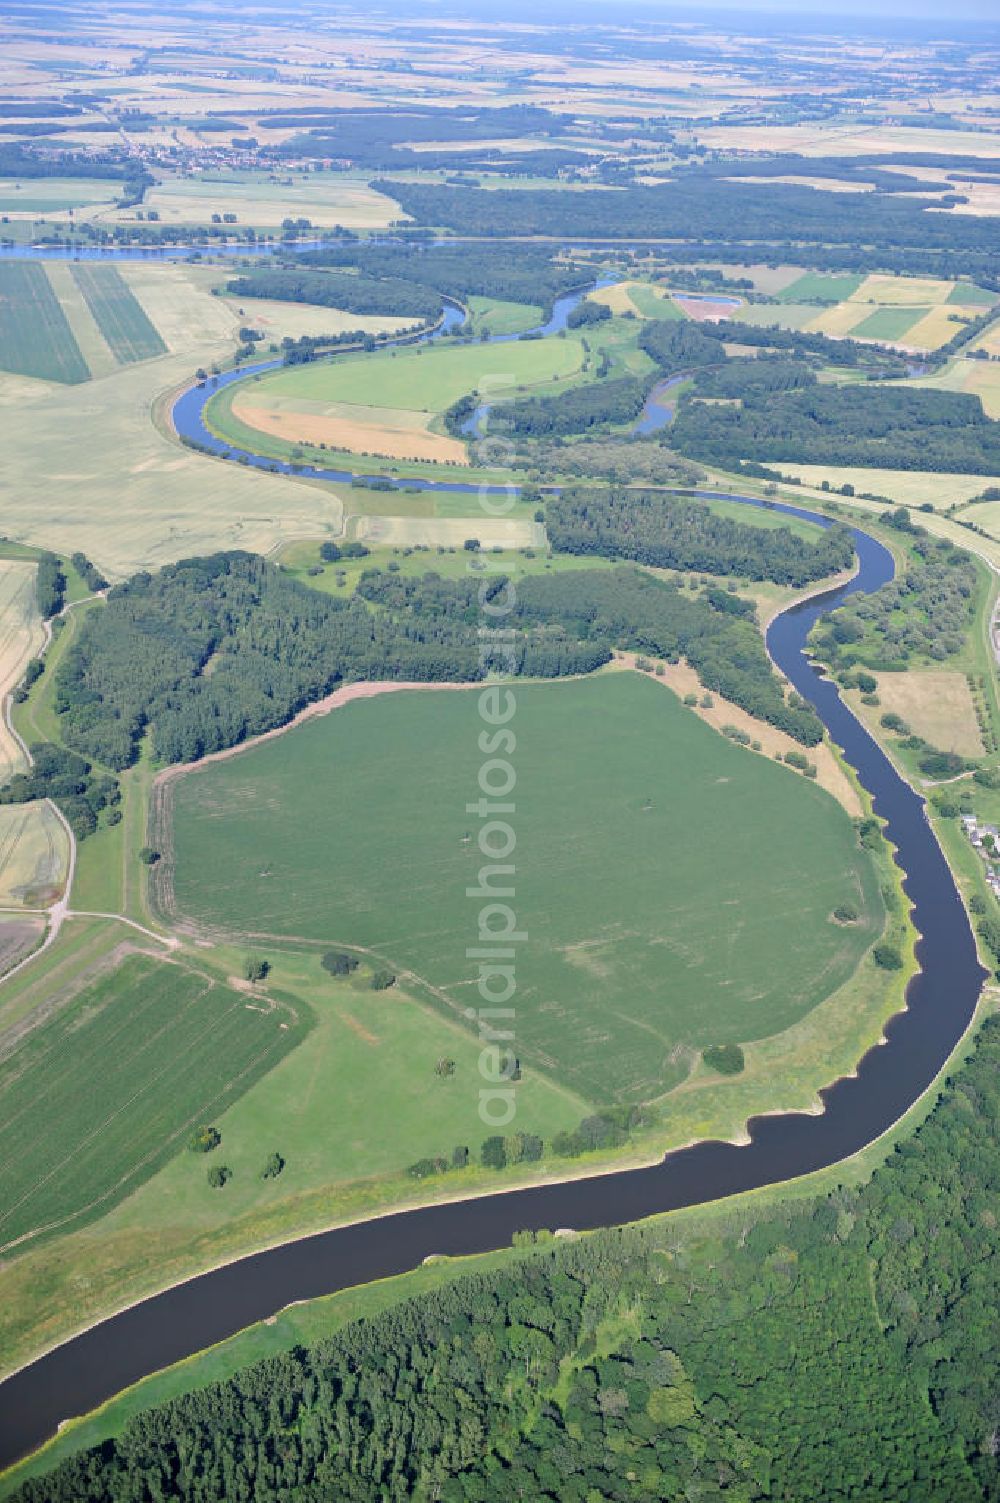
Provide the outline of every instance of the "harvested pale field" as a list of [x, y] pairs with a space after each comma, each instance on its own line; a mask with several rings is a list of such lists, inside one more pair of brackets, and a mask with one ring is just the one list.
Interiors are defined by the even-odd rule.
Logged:
[[1000, 319], [989, 326], [972, 344], [972, 349], [985, 349], [993, 356], [1000, 357]]
[[[975, 310], [961, 310], [954, 305], [947, 304], [929, 310], [926, 314], [907, 330], [905, 337], [907, 345], [918, 349], [935, 350], [953, 338], [969, 320], [975, 314]], [[956, 315], [964, 312], [965, 317], [956, 317]]]
[[[39, 654], [44, 644], [45, 635], [37, 606], [35, 588], [36, 566], [30, 561], [0, 559], [0, 704], [5, 703], [7, 695], [19, 684], [29, 659]], [[0, 786], [5, 785], [15, 773], [24, 770], [27, 764], [19, 742], [10, 729], [5, 715], [0, 718]]]
[[[985, 530], [994, 540], [1000, 540], [1000, 502], [993, 501], [974, 504], [961, 512], [961, 520], [973, 522]], [[986, 481], [979, 488], [980, 493], [985, 487]]]
[[978, 495], [987, 487], [1000, 485], [1000, 478], [970, 474], [959, 474], [827, 465], [805, 465], [789, 461], [780, 461], [781, 474], [799, 477], [804, 485], [818, 488], [827, 479], [834, 490], [846, 483], [852, 484], [858, 494], [865, 492], [884, 497], [892, 501], [918, 506], [928, 502], [939, 512]]
[[[238, 226], [279, 227], [285, 218], [307, 217], [316, 227], [329, 228], [340, 225], [346, 228], [371, 229], [388, 227], [393, 221], [406, 218], [396, 202], [356, 180], [346, 181], [332, 174], [319, 174], [302, 183], [295, 182], [290, 186], [234, 179], [165, 182], [147, 191], [143, 212], [158, 211], [162, 225], [206, 224], [214, 213], [235, 213]], [[138, 211], [134, 208], [108, 210], [95, 217], [107, 222], [134, 222]]]
[[587, 296], [589, 301], [609, 307], [613, 314], [621, 315], [628, 313], [635, 314], [638, 310], [631, 296], [632, 282], [620, 282], [611, 286], [594, 291]]
[[850, 297], [850, 302], [886, 305], [902, 305], [920, 307], [936, 305], [946, 301], [955, 287], [954, 281], [934, 278], [905, 277], [888, 274], [869, 274]]
[[972, 697], [965, 674], [955, 671], [912, 671], [878, 674], [879, 715], [891, 712], [900, 715], [914, 731], [940, 750], [971, 757], [981, 756], [984, 751]]
[[211, 288], [218, 283], [220, 273], [205, 268], [176, 264], [135, 262], [120, 264], [119, 271], [172, 353], [196, 352], [212, 341], [236, 340], [238, 325], [246, 320], [239, 318], [224, 300], [211, 295]]
[[826, 309], [804, 326], [807, 331], [822, 333], [832, 337], [840, 337], [848, 334], [868, 317], [872, 309], [868, 307], [848, 301]]
[[[752, 716], [744, 710], [712, 691], [713, 706], [707, 708], [700, 703], [705, 691], [696, 671], [684, 662], [674, 664], [666, 663], [663, 675], [654, 675], [654, 680], [663, 683], [681, 698], [695, 692], [698, 696], [698, 705], [690, 707], [701, 719], [721, 733], [724, 726], [732, 726], [746, 733], [761, 744], [762, 754], [772, 757], [789, 751], [802, 752], [801, 745], [776, 728]], [[816, 782], [833, 796], [852, 817], [863, 812], [859, 795], [827, 744], [808, 749], [807, 756], [817, 767]], [[635, 666], [635, 654], [624, 654], [622, 666]], [[790, 775], [803, 776], [789, 767]]]
[[55, 388], [38, 382], [36, 392], [20, 401], [17, 423], [5, 423], [3, 472], [0, 476], [0, 512], [7, 537], [67, 552], [80, 548], [109, 575], [118, 577], [195, 554], [236, 547], [266, 553], [282, 541], [304, 536], [336, 535], [341, 529], [343, 506], [335, 487], [311, 485], [207, 458], [179, 445], [154, 426], [150, 410], [157, 396], [189, 379], [194, 368], [224, 353], [226, 344], [208, 342], [179, 354], [124, 368], [94, 384]]
[[22, 904], [30, 909], [45, 906], [61, 894], [68, 869], [70, 849], [66, 829], [50, 805], [44, 801], [21, 805], [0, 805], [0, 905]]
[[[959, 179], [948, 186], [967, 201], [956, 205], [949, 209], [935, 209], [930, 212], [970, 215], [985, 217], [1000, 216], [1000, 182], [992, 183], [977, 182], [973, 183], [963, 181]], [[921, 168], [921, 175], [925, 175]]]
[[861, 156], [899, 151], [1000, 158], [1000, 134], [992, 134], [911, 127], [871, 126], [824, 127], [811, 124], [783, 126], [716, 126], [697, 129], [699, 142], [714, 148], [762, 152], [769, 155], [776, 152], [790, 152], [807, 156]]
[[247, 326], [263, 331], [268, 341], [278, 341], [284, 337], [299, 338], [306, 335], [334, 335], [346, 332], [361, 331], [375, 335], [390, 335], [411, 325], [413, 321], [399, 318], [364, 316], [318, 305], [283, 302], [265, 299], [225, 297], [218, 300], [232, 317], [234, 333], [241, 326]]
[[81, 294], [73, 276], [73, 268], [69, 262], [50, 261], [45, 268], [53, 291], [61, 307], [92, 378], [98, 379], [118, 369], [118, 364], [108, 345], [92, 312]]
[[[803, 276], [803, 268], [795, 266], [784, 266], [772, 267], [762, 263], [744, 264], [717, 263], [712, 269], [720, 270], [725, 276], [735, 279], [745, 278], [751, 280], [756, 291], [770, 295], [775, 295], [790, 287]], [[711, 267], [712, 263], [706, 263], [706, 270]]]
[[[504, 548], [545, 547], [544, 526], [529, 519], [517, 518], [493, 518], [475, 514], [465, 517], [432, 517], [377, 515], [366, 514], [351, 518], [349, 531], [354, 538], [386, 546], [440, 546], [461, 548], [466, 539], [477, 538], [485, 550], [497, 546]], [[475, 510], [475, 496], [469, 496], [470, 514]]]
[[[458, 439], [432, 433], [427, 429], [427, 413], [387, 408], [376, 409], [346, 403], [332, 404], [326, 413], [300, 412], [257, 406], [244, 395], [233, 400], [233, 415], [249, 427], [293, 443], [326, 446], [331, 449], [403, 460], [449, 462], [467, 466], [469, 462], [465, 444]], [[371, 421], [373, 413], [378, 413], [378, 421]]]
[[780, 184], [799, 186], [837, 193], [867, 193], [873, 191], [874, 184], [832, 178], [791, 175], [759, 177], [745, 176], [729, 177], [727, 181], [752, 185], [758, 187]]

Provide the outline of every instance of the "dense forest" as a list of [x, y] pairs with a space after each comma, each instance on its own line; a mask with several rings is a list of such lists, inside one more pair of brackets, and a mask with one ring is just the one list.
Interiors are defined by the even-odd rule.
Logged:
[[378, 244], [352, 241], [340, 246], [305, 252], [296, 258], [296, 266], [353, 268], [370, 277], [403, 278], [434, 289], [441, 295], [459, 298], [485, 296], [532, 305], [550, 306], [554, 299], [585, 282], [587, 275], [571, 262], [559, 258], [557, 247], [485, 245], [428, 245], [420, 243]]
[[318, 305], [360, 315], [393, 316], [430, 320], [440, 312], [440, 299], [433, 290], [410, 281], [391, 277], [379, 278], [357, 274], [269, 269], [248, 272], [227, 281], [227, 291], [236, 297], [274, 299], [290, 302]]
[[713, 405], [697, 400], [698, 393], [682, 398], [668, 437], [672, 448], [688, 457], [734, 470], [744, 460], [762, 464], [778, 460], [991, 475], [1000, 474], [1000, 423], [986, 418], [980, 397], [970, 393], [866, 384], [843, 387], [816, 383], [785, 390], [771, 390], [748, 379], [740, 394], [740, 405]]
[[[703, 684], [809, 746], [822, 740], [822, 726], [812, 709], [794, 694], [787, 700], [766, 654], [761, 633], [739, 599], [722, 591], [686, 591], [628, 565], [614, 569], [531, 576], [521, 579], [507, 622], [531, 635], [540, 627], [546, 628], [556, 642], [563, 633], [567, 640], [602, 649], [630, 649], [675, 661], [685, 658], [697, 671]], [[444, 580], [434, 575], [414, 578], [372, 570], [361, 576], [357, 592], [399, 622], [414, 618], [431, 622], [467, 620], [475, 613], [479, 584], [474, 580]], [[486, 599], [507, 598], [507, 581], [500, 575], [490, 584]]]
[[854, 555], [853, 539], [848, 528], [839, 525], [818, 533], [814, 543], [784, 527], [773, 529], [752, 525], [716, 514], [707, 503], [634, 490], [578, 488], [565, 490], [547, 502], [546, 523], [550, 543], [556, 552], [622, 558], [662, 568], [688, 569], [797, 586], [837, 573], [851, 566]]
[[585, 432], [600, 425], [632, 423], [640, 415], [651, 384], [630, 375], [574, 387], [556, 396], [527, 398], [498, 406], [491, 414], [491, 428], [508, 431], [525, 438], [549, 438]]
[[194, 1503], [345, 1500], [483, 1503], [496, 1499], [556, 1500], [560, 1503], [661, 1503], [670, 1500], [866, 1503], [875, 1497], [920, 1503], [984, 1503], [999, 1496], [995, 1291], [1000, 1270], [1000, 1225], [993, 1211], [1000, 1188], [994, 1129], [1000, 1110], [1000, 1019], [985, 1021], [974, 1055], [949, 1082], [924, 1126], [899, 1144], [866, 1185], [772, 1209], [752, 1202], [703, 1223], [671, 1219], [527, 1249], [499, 1271], [469, 1277], [399, 1304], [308, 1349], [299, 1348], [129, 1419], [121, 1436], [20, 1487], [16, 1503], [136, 1503], [152, 1496]]
[[[785, 236], [806, 246], [845, 247], [870, 268], [897, 251], [942, 252], [971, 266], [987, 268], [995, 250], [995, 229], [989, 221], [972, 215], [929, 213], [941, 205], [933, 197], [909, 198], [875, 193], [854, 195], [848, 215], [839, 194], [793, 185], [733, 183], [693, 172], [667, 184], [577, 193], [542, 188], [530, 193], [394, 181], [376, 183], [421, 225], [449, 227], [459, 233], [487, 236], [645, 237], [683, 241], [718, 240], [768, 244]], [[802, 263], [798, 253], [788, 259]]]
[[975, 611], [977, 575], [973, 559], [945, 539], [936, 539], [910, 524], [917, 535], [906, 568], [895, 578], [871, 594], [857, 593], [843, 606], [823, 617], [813, 630], [811, 641], [814, 651], [839, 672], [857, 665], [880, 670], [903, 670], [915, 660], [943, 661], [963, 648]]
[[[433, 574], [414, 580], [372, 569], [362, 575], [356, 595], [344, 601], [313, 590], [253, 554], [232, 552], [181, 561], [154, 574], [143, 572], [109, 591], [105, 608], [89, 612], [56, 672], [54, 703], [66, 746], [117, 771], [133, 764], [148, 730], [155, 756], [164, 763], [190, 761], [276, 727], [344, 681], [360, 679], [478, 680], [495, 665], [482, 651], [476, 628], [487, 602], [508, 583], [503, 575], [446, 582]], [[706, 684], [810, 745], [820, 739], [819, 723], [809, 708], [785, 702], [756, 627], [701, 593], [688, 593], [628, 568], [591, 573], [533, 577], [522, 582], [508, 623], [516, 631], [509, 648], [498, 648], [506, 672], [547, 678], [590, 671], [607, 661], [614, 646], [688, 658]], [[765, 555], [771, 533], [738, 524], [715, 529], [713, 560], [723, 572], [750, 570], [755, 540]], [[692, 557], [704, 544], [682, 509], [674, 531], [678, 551], [687, 537]], [[839, 568], [839, 532], [817, 544], [824, 562]], [[820, 554], [791, 545], [793, 552], [819, 566]]]
[[[107, 607], [89, 614], [57, 671], [55, 701], [64, 741], [75, 750], [117, 770], [134, 763], [143, 734], [151, 727], [154, 754], [164, 763], [190, 761], [287, 722], [299, 710], [348, 679], [476, 680], [485, 674], [473, 618], [389, 615], [371, 611], [363, 599], [338, 600], [310, 589], [253, 554], [234, 552], [186, 560], [154, 574], [141, 573], [108, 592]], [[542, 677], [589, 671], [607, 659], [607, 650], [539, 630], [516, 643], [514, 670]]]

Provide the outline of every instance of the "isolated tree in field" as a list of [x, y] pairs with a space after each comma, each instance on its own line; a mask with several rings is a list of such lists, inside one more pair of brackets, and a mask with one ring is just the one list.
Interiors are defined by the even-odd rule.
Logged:
[[435, 1067], [435, 1073], [441, 1077], [450, 1077], [454, 1075], [456, 1066], [452, 1058], [442, 1057], [437, 1060]]
[[160, 852], [148, 846], [144, 846], [138, 853], [139, 860], [144, 864], [151, 867], [157, 863], [161, 858]]
[[331, 975], [339, 977], [347, 976], [357, 969], [359, 964], [358, 960], [347, 953], [339, 951], [330, 951], [323, 955], [321, 962], [322, 967]]
[[221, 1142], [221, 1133], [216, 1126], [204, 1126], [199, 1128], [194, 1132], [189, 1140], [189, 1148], [194, 1152], [207, 1153], [216, 1148]]
[[381, 969], [374, 972], [372, 976], [370, 985], [372, 990], [379, 991], [391, 988], [395, 984], [396, 978], [394, 973], [386, 969]]
[[499, 1135], [492, 1135], [483, 1141], [481, 1148], [481, 1162], [483, 1166], [499, 1170], [505, 1167], [507, 1163], [506, 1143], [504, 1138]]
[[264, 980], [270, 972], [270, 962], [260, 957], [248, 956], [244, 965], [244, 975], [247, 981], [255, 984]]
[[887, 970], [896, 970], [903, 967], [903, 958], [897, 947], [887, 944], [881, 944], [873, 948], [873, 959], [878, 966]]
[[834, 910], [834, 917], [838, 922], [847, 924], [856, 922], [859, 916], [857, 907], [853, 903], [846, 902], [838, 905]]
[[209, 1185], [214, 1189], [222, 1188], [232, 1178], [232, 1172], [227, 1166], [221, 1165], [213, 1165], [208, 1171], [207, 1178]]
[[268, 1157], [261, 1172], [261, 1178], [265, 1180], [276, 1178], [280, 1175], [285, 1165], [285, 1161], [281, 1155], [275, 1150]]

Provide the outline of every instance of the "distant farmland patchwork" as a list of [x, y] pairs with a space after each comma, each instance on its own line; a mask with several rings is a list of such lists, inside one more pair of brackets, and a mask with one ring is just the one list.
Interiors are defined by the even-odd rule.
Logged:
[[763, 326], [771, 324], [830, 335], [902, 344], [915, 349], [933, 350], [948, 342], [962, 327], [997, 303], [997, 295], [973, 284], [932, 277], [903, 277], [886, 274], [842, 275], [807, 272], [781, 287], [772, 303], [749, 303], [733, 315], [737, 320]]
[[287, 1009], [272, 1010], [205, 976], [144, 954], [131, 953], [112, 971], [100, 974], [18, 1043], [17, 1051], [0, 1061], [0, 1129], [6, 1148], [0, 1168], [0, 1249], [108, 1208], [172, 1157], [191, 1130], [232, 1102], [304, 1036], [304, 1025]]
[[[524, 1057], [592, 1100], [656, 1096], [684, 1077], [683, 1047], [767, 1037], [790, 1026], [850, 976], [882, 920], [874, 874], [843, 811], [823, 791], [763, 757], [736, 748], [681, 707], [664, 687], [632, 674], [610, 674], [593, 680], [517, 689], [517, 905], [519, 925], [529, 936], [518, 958], [517, 1042]], [[464, 948], [475, 940], [476, 906], [465, 896], [481, 865], [475, 820], [464, 808], [477, 789], [475, 690], [465, 694], [401, 693], [349, 706], [252, 751], [181, 777], [174, 790], [175, 895], [180, 913], [208, 925], [359, 946], [429, 982], [460, 1019], [473, 997]], [[860, 909], [858, 925], [835, 925], [831, 911], [844, 900]]]

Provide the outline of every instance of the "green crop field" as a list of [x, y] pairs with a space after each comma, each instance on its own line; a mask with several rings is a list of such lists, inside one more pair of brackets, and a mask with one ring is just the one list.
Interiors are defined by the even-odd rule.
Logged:
[[776, 301], [789, 303], [814, 302], [836, 303], [851, 297], [865, 279], [863, 275], [832, 275], [808, 272], [775, 293]]
[[116, 361], [125, 364], [166, 353], [166, 345], [116, 267], [109, 265], [93, 265], [81, 263], [71, 267], [74, 279]]
[[581, 368], [583, 353], [579, 338], [516, 341], [500, 345], [479, 344], [452, 346], [442, 343], [371, 354], [363, 354], [292, 367], [264, 377], [253, 385], [253, 403], [264, 406], [290, 398], [350, 403], [375, 407], [442, 412], [464, 394], [479, 389], [496, 396], [513, 394], [519, 385], [534, 386], [575, 375]]
[[[610, 673], [589, 680], [517, 687], [516, 913], [527, 938], [517, 955], [516, 1040], [520, 1055], [592, 1100], [659, 1096], [687, 1073], [677, 1047], [767, 1038], [802, 1018], [852, 973], [883, 917], [874, 876], [844, 812], [816, 786], [725, 740], [684, 709], [664, 687], [639, 675]], [[460, 1020], [478, 995], [465, 949], [475, 942], [479, 904], [465, 895], [478, 879], [477, 819], [465, 811], [478, 792], [476, 692], [397, 693], [348, 706], [256, 749], [188, 775], [176, 784], [173, 822], [176, 903], [181, 913], [208, 924], [357, 946], [423, 979]], [[831, 923], [832, 909], [843, 900], [857, 904], [863, 920], [848, 928]]]
[[31, 261], [7, 261], [0, 264], [0, 368], [16, 374], [72, 384], [88, 381], [90, 372], [43, 266]]
[[478, 334], [486, 330], [492, 335], [519, 333], [542, 324], [543, 310], [539, 305], [532, 305], [479, 296], [471, 296], [466, 299], [474, 331]]
[[996, 293], [973, 284], [958, 282], [951, 291], [945, 301], [949, 304], [967, 307], [980, 307], [984, 310], [997, 302], [998, 298]]
[[855, 338], [880, 340], [893, 342], [903, 340], [906, 334], [929, 310], [923, 307], [899, 306], [900, 307], [883, 306], [872, 313], [851, 329], [851, 336]]
[[62, 178], [52, 177], [19, 182], [9, 178], [0, 178], [0, 212], [16, 214], [34, 213], [45, 215], [96, 204], [111, 204], [121, 192], [121, 181], [112, 179]]
[[0, 1127], [5, 1147], [0, 1169], [0, 1249], [107, 1210], [165, 1163], [197, 1124], [225, 1108], [304, 1036], [306, 1018], [285, 1008], [251, 1007], [243, 994], [186, 968], [134, 953], [75, 992], [71, 1000], [22, 1038], [15, 1053], [0, 1064]]

